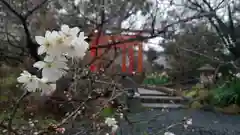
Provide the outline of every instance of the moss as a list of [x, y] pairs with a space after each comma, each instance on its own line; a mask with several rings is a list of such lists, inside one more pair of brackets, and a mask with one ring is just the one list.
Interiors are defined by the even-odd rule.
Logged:
[[203, 105], [198, 101], [194, 101], [190, 106], [190, 108], [195, 109], [199, 109], [203, 107]]
[[198, 91], [198, 96], [200, 100], [205, 100], [209, 97], [210, 93], [208, 90], [203, 89]]
[[196, 96], [198, 92], [197, 90], [193, 90], [189, 91], [183, 92], [183, 94], [186, 98], [187, 97], [191, 98], [196, 97]]

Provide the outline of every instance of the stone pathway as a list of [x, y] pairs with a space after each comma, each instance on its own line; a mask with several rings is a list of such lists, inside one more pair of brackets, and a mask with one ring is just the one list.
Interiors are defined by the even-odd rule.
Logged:
[[[166, 113], [163, 113], [160, 109], [149, 110], [135, 114], [129, 114], [129, 118], [131, 122], [137, 122], [131, 125], [125, 122], [121, 122], [121, 129], [117, 135], [164, 135], [161, 130], [167, 127], [172, 124], [180, 122], [185, 117], [191, 117], [193, 121], [193, 125], [186, 129], [181, 125], [170, 128], [169, 131], [175, 133], [175, 135], [240, 135], [240, 115], [225, 115], [221, 113], [206, 112], [198, 110], [173, 109]], [[91, 135], [88, 133], [84, 133], [85, 129], [79, 126], [73, 129], [67, 129], [65, 135]]]
[[[139, 122], [133, 126], [132, 127], [127, 124], [122, 124], [122, 132], [125, 132], [120, 135], [163, 135], [163, 133], [158, 133], [158, 132], [172, 124], [180, 122], [185, 117], [191, 117], [193, 121], [193, 125], [188, 128], [187, 130], [181, 125], [174, 127], [170, 129], [169, 130], [177, 135], [240, 135], [240, 116], [226, 115], [220, 113], [206, 112], [198, 110], [194, 111], [179, 109], [178, 110], [174, 109], [175, 110], [171, 110], [163, 115], [161, 110], [154, 110], [142, 112], [137, 114], [133, 114], [129, 115], [130, 120], [133, 121], [141, 121], [143, 122]], [[147, 130], [147, 134], [145, 133]]]
[[[145, 106], [143, 107], [153, 108], [151, 109], [144, 109], [140, 112], [136, 111], [135, 113], [128, 114], [128, 118], [135, 124], [129, 124], [124, 121], [120, 122], [120, 129], [118, 135], [164, 135], [164, 133], [159, 131], [175, 123], [181, 122], [185, 117], [190, 117], [193, 121], [193, 125], [192, 125], [186, 129], [181, 125], [176, 126], [169, 129], [169, 131], [175, 133], [175, 135], [240, 135], [240, 116], [235, 115], [227, 115], [220, 113], [211, 112], [207, 112], [199, 110], [195, 110], [179, 109], [183, 106], [181, 97], [177, 97], [169, 96], [162, 92], [155, 91], [151, 91], [144, 89], [139, 89], [140, 96], [138, 104]], [[73, 129], [67, 129], [65, 135], [92, 135], [89, 133], [85, 133], [85, 128], [80, 125]], [[162, 112], [162, 108], [170, 108], [168, 112]], [[133, 104], [134, 107], [138, 105]], [[159, 108], [157, 109], [152, 109], [154, 108]]]
[[142, 88], [138, 88], [138, 91], [140, 95], [140, 97], [139, 97], [143, 107], [156, 108], [179, 108], [184, 107], [183, 102], [184, 104], [184, 101], [182, 97], [170, 96], [163, 92], [161, 92], [153, 90], [149, 90]]

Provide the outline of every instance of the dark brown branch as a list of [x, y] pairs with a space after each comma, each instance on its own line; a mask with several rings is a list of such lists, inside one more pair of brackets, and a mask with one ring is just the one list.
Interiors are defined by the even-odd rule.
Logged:
[[24, 98], [30, 94], [27, 90], [26, 93], [25, 91], [21, 97], [20, 97], [16, 103], [10, 116], [8, 122], [8, 129], [7, 127], [8, 131], [8, 135], [11, 135], [12, 123], [12, 122], [14, 118], [18, 108], [19, 108], [21, 102]]
[[24, 17], [19, 13], [15, 10], [14, 11], [13, 7], [11, 7], [11, 5], [7, 2], [4, 0], [0, 0], [1, 4], [2, 2], [3, 4], [4, 5], [16, 16], [21, 20], [24, 20]]
[[[14, 135], [19, 135], [19, 133], [15, 130], [11, 128], [9, 131], [12, 133], [16, 134]], [[8, 127], [2, 123], [0, 123], [0, 128], [7, 129], [8, 131]]]
[[32, 12], [34, 12], [40, 8], [49, 1], [47, 0], [45, 0], [43, 1], [31, 10], [28, 11], [24, 17], [26, 19], [34, 13]]
[[19, 13], [11, 7], [11, 5], [4, 0], [0, 0], [0, 2], [1, 2], [16, 16], [21, 22], [23, 26], [24, 31], [26, 35], [27, 47], [32, 57], [37, 61], [41, 60], [40, 59], [40, 57], [39, 57], [37, 52], [38, 44], [33, 41], [28, 27], [27, 20], [30, 15], [35, 11], [44, 5], [48, 0], [44, 0], [41, 4], [37, 5], [36, 7], [29, 11], [27, 13], [25, 16]]

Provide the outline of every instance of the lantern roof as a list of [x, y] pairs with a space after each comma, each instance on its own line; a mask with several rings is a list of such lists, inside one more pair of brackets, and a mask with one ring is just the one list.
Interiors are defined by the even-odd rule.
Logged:
[[200, 71], [214, 71], [216, 69], [209, 64], [206, 64], [201, 67], [197, 69]]

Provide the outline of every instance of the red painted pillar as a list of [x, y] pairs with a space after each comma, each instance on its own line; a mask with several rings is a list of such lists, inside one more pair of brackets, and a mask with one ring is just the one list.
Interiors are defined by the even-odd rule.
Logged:
[[128, 46], [128, 55], [129, 61], [129, 65], [128, 70], [129, 68], [129, 73], [133, 73], [134, 68], [133, 70], [134, 66], [134, 48], [133, 50], [134, 45], [130, 44]]
[[127, 52], [126, 47], [124, 43], [121, 47], [122, 51], [122, 72], [126, 72], [126, 68], [127, 70], [126, 65], [126, 54], [127, 56], [126, 52], [126, 50]]
[[143, 70], [143, 48], [142, 43], [137, 43], [139, 44], [138, 47], [138, 71], [140, 74]]

